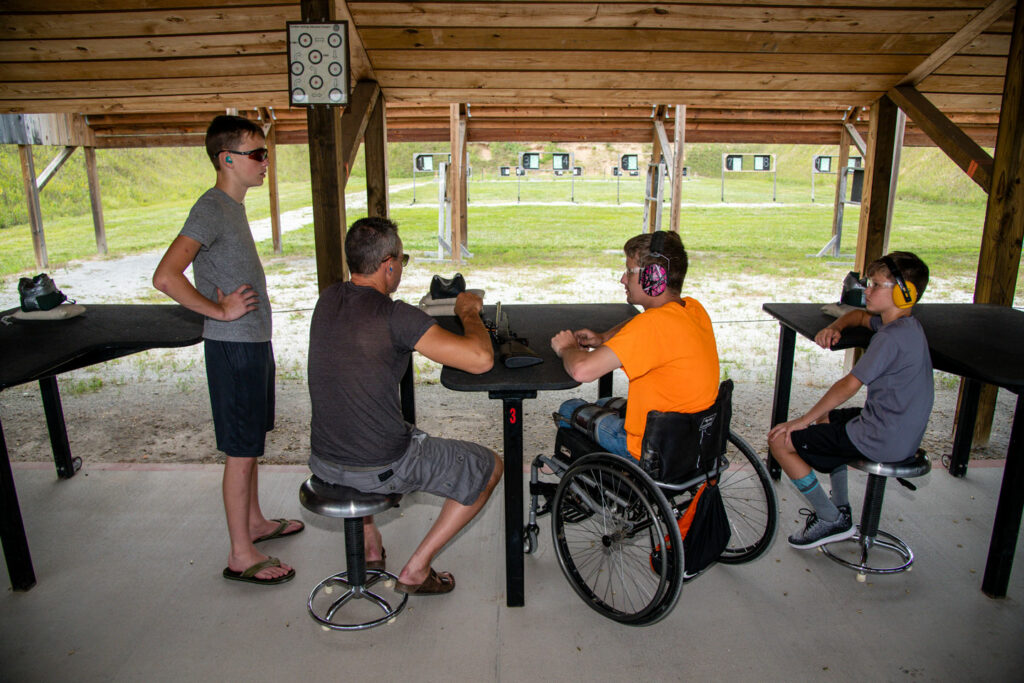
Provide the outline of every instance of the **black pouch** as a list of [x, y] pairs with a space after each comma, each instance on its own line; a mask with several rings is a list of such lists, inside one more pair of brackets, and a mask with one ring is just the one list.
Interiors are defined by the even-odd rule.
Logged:
[[731, 531], [727, 513], [717, 483], [708, 482], [705, 489], [696, 502], [697, 507], [689, 529], [683, 541], [685, 572], [690, 575], [698, 573], [717, 560], [725, 550], [731, 537]]
[[51, 310], [69, 299], [56, 286], [52, 279], [46, 273], [41, 273], [32, 278], [20, 278], [18, 286], [21, 308], [24, 312]]

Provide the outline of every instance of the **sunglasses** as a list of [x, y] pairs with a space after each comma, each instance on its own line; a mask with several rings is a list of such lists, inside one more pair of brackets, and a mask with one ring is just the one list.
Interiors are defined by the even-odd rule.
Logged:
[[259, 148], [248, 151], [243, 151], [226, 149], [221, 151], [248, 157], [255, 162], [261, 163], [269, 157], [269, 150], [265, 147]]
[[[402, 255], [400, 260], [403, 267], [408, 265], [410, 258], [410, 254], [406, 253]], [[393, 258], [397, 259], [397, 256], [389, 256], [381, 262], [383, 263]]]

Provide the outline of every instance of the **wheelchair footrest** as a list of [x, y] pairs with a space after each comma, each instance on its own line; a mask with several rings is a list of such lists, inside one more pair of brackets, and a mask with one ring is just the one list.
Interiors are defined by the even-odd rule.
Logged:
[[529, 491], [531, 496], [536, 495], [543, 496], [543, 501], [535, 512], [536, 516], [541, 516], [550, 512], [553, 498], [557, 489], [557, 483], [549, 482], [530, 482]]

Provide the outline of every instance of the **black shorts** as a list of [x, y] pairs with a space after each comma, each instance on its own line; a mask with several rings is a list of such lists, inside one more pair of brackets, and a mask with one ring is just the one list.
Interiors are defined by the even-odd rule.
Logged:
[[271, 342], [252, 343], [205, 340], [205, 359], [210, 398], [218, 450], [235, 457], [257, 457], [264, 454], [265, 433], [273, 429], [275, 416], [275, 364]]
[[844, 408], [830, 411], [827, 423], [811, 425], [805, 429], [791, 433], [790, 437], [797, 454], [814, 469], [824, 473], [828, 473], [852, 461], [867, 459], [852, 442], [847, 435], [846, 424], [861, 413], [862, 408]]

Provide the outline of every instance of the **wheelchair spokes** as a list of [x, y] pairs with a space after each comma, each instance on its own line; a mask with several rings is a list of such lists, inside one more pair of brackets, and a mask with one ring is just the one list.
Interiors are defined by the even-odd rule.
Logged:
[[777, 499], [766, 468], [758, 455], [748, 443], [730, 430], [726, 456], [729, 461], [729, 468], [720, 475], [719, 486], [730, 523], [731, 533], [729, 544], [718, 560], [723, 563], [734, 564], [752, 561], [767, 551], [774, 539], [777, 522]]
[[[652, 623], [669, 612], [678, 598], [682, 583], [676, 570], [681, 564], [681, 542], [674, 516], [661, 492], [634, 464], [605, 455], [582, 458], [566, 472], [558, 486], [553, 503], [552, 525], [560, 566], [578, 594], [595, 610], [617, 621], [638, 625]], [[667, 544], [671, 552], [658, 552]]]

